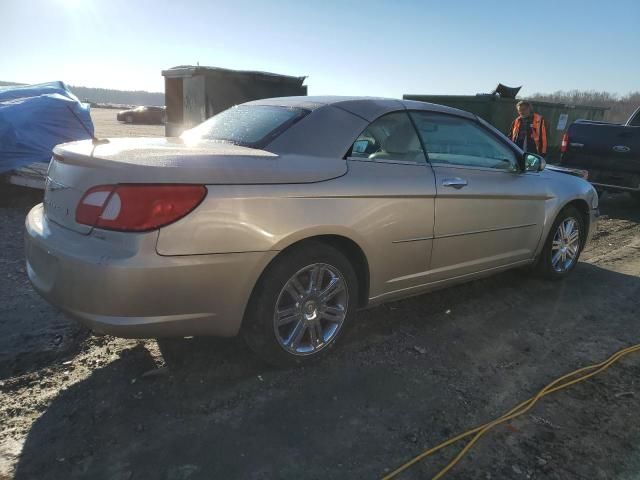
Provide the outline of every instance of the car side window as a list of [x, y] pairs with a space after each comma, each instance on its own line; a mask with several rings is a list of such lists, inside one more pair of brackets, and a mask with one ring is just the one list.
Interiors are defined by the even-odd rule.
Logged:
[[431, 112], [422, 112], [416, 111], [410, 113], [427, 152], [427, 156], [432, 164], [447, 164], [471, 167], [477, 167], [508, 171], [516, 171], [518, 167], [516, 156], [512, 149], [496, 138], [475, 122], [471, 120], [450, 115]]
[[387, 114], [372, 122], [354, 142], [348, 155], [351, 158], [375, 161], [398, 161], [425, 164], [426, 160], [419, 138], [407, 113], [403, 111]]

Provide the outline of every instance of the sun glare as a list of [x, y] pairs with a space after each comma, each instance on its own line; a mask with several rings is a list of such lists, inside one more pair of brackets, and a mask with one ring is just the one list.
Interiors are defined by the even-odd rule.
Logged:
[[84, 0], [58, 0], [56, 1], [64, 7], [70, 9], [74, 9], [81, 5], [82, 4]]

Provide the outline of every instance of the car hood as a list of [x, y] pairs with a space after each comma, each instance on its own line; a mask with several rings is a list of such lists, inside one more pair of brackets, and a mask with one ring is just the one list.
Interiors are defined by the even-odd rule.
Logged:
[[95, 180], [101, 183], [131, 183], [136, 182], [155, 183], [250, 184], [312, 183], [339, 177], [347, 172], [346, 160], [338, 158], [313, 157], [290, 154], [278, 155], [269, 151], [212, 141], [202, 141], [188, 143], [178, 138], [123, 138], [110, 139], [108, 143], [95, 146], [89, 140], [58, 145], [54, 150], [54, 159], [67, 165], [89, 168]]

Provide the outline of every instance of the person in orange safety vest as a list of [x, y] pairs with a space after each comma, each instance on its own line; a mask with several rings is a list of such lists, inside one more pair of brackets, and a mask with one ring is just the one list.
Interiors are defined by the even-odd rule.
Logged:
[[516, 104], [518, 116], [512, 123], [509, 135], [512, 141], [525, 151], [545, 156], [547, 152], [547, 131], [544, 119], [540, 114], [534, 113], [531, 104], [526, 101], [521, 101]]

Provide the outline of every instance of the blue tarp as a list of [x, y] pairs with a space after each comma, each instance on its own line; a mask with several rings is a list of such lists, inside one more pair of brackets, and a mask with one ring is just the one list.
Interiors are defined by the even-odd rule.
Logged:
[[71, 93], [63, 82], [51, 82], [43, 84], [26, 86], [0, 88], [0, 174], [35, 162], [49, 162], [53, 147], [58, 144], [71, 141], [91, 138], [94, 131], [88, 105], [82, 103]]

